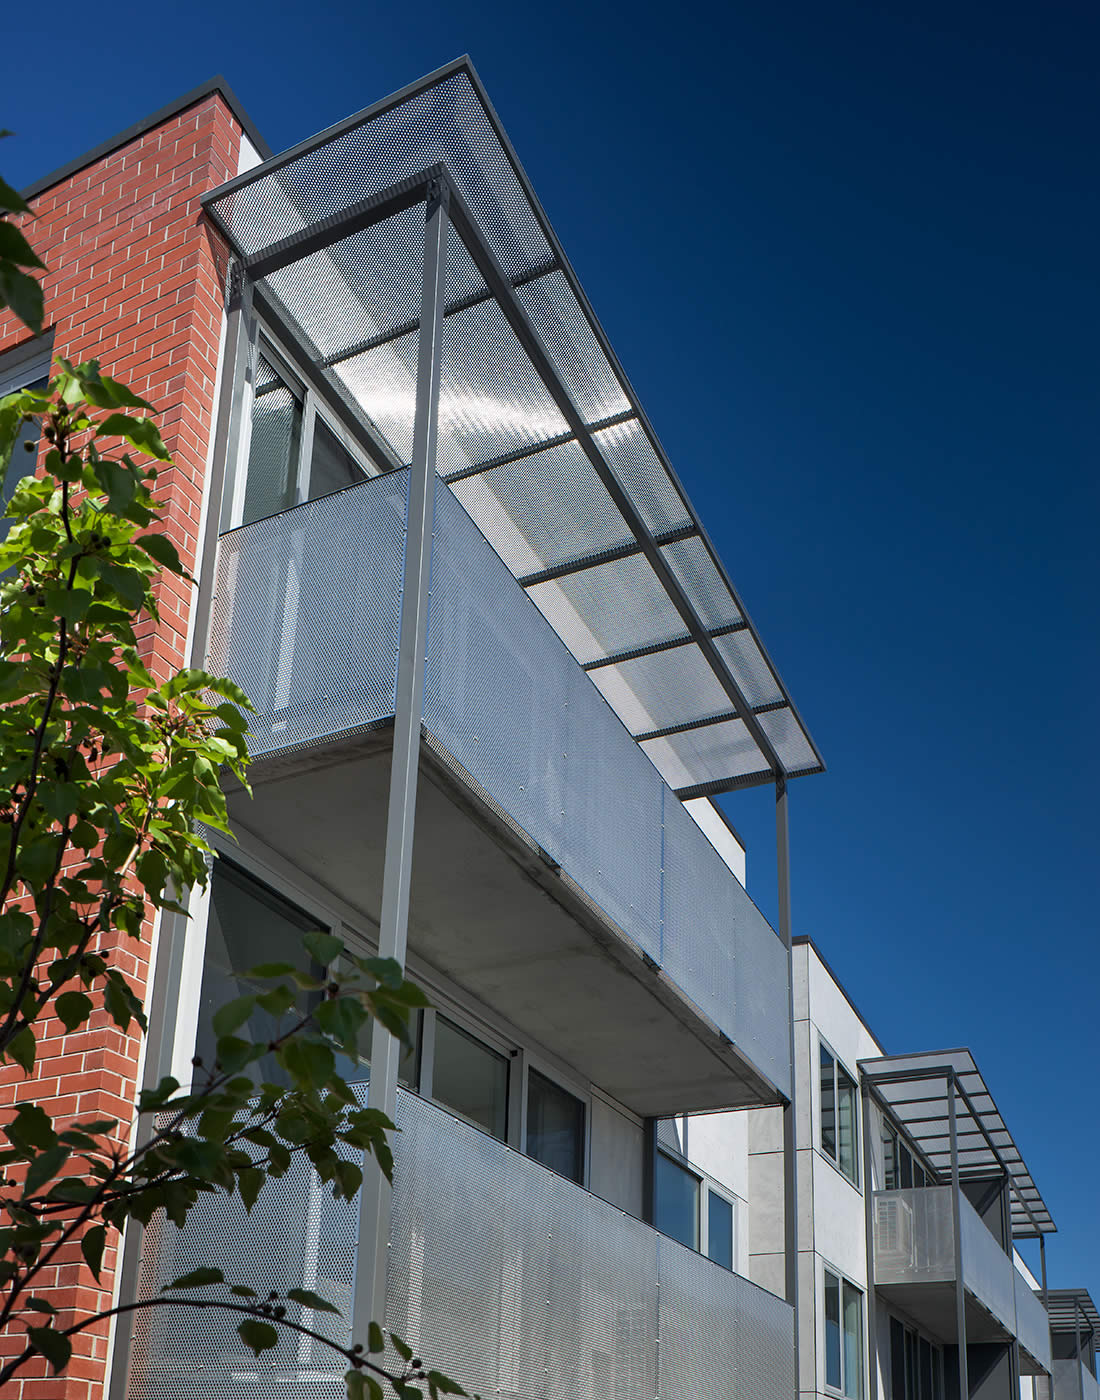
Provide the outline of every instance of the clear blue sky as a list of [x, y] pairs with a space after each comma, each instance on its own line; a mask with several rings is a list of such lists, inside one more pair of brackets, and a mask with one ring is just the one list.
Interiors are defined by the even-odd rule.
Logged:
[[[1061, 1228], [1048, 1253], [1052, 1285], [1100, 1287], [1097, 1118], [1098, 668], [1097, 554], [1098, 110], [1096, 76], [1100, 14], [1091, 3], [755, 4], [444, 4], [114, 5], [96, 14], [63, 0], [27, 23], [19, 63], [6, 66], [0, 167], [14, 184], [28, 183], [221, 70], [277, 151], [463, 52], [470, 52], [576, 268], [829, 764], [829, 774], [796, 783], [792, 796], [795, 932], [812, 934], [890, 1051], [970, 1045]], [[750, 887], [767, 912], [775, 910], [770, 798], [760, 791], [729, 800], [729, 812], [750, 843]]]

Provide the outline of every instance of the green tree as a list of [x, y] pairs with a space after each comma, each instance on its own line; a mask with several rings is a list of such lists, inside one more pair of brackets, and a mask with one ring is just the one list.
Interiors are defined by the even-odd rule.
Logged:
[[[220, 775], [226, 769], [246, 783], [248, 698], [230, 681], [190, 668], [158, 682], [142, 662], [137, 633], [140, 618], [157, 616], [154, 584], [162, 571], [186, 577], [175, 548], [158, 526], [157, 473], [169, 460], [150, 405], [90, 364], [60, 362], [45, 391], [23, 390], [0, 400], [0, 480], [15, 447], [36, 425], [45, 448], [41, 464], [20, 482], [6, 511], [12, 527], [0, 546], [0, 1061], [34, 1074], [40, 1023], [52, 1016], [74, 1032], [102, 1013], [123, 1032], [146, 1025], [142, 1004], [117, 964], [119, 952], [155, 910], [183, 912], [178, 893], [207, 883], [209, 848], [199, 828], [229, 832]], [[246, 1208], [303, 1153], [337, 1198], [355, 1195], [363, 1174], [339, 1149], [359, 1149], [392, 1173], [387, 1118], [360, 1105], [338, 1070], [338, 1056], [355, 1057], [371, 1016], [407, 1041], [410, 1011], [427, 1003], [393, 961], [359, 957], [330, 934], [315, 931], [302, 940], [312, 961], [331, 970], [319, 979], [290, 964], [261, 965], [252, 974], [253, 989], [216, 1012], [216, 1062], [196, 1065], [195, 1083], [186, 1091], [172, 1077], [141, 1093], [136, 1112], [146, 1123], [57, 1120], [39, 1102], [23, 1102], [7, 1116], [0, 1169], [0, 1332], [20, 1335], [24, 1348], [0, 1367], [0, 1388], [40, 1355], [59, 1373], [70, 1362], [73, 1338], [109, 1315], [155, 1306], [239, 1313], [239, 1336], [257, 1355], [276, 1345], [280, 1327], [307, 1334], [344, 1355], [349, 1397], [380, 1396], [384, 1380], [403, 1398], [463, 1392], [443, 1374], [427, 1368], [402, 1340], [372, 1323], [366, 1340], [344, 1350], [297, 1319], [296, 1307], [335, 1313], [332, 1303], [303, 1288], [279, 1295], [258, 1278], [227, 1278], [214, 1258], [154, 1297], [67, 1321], [59, 1317], [43, 1285], [50, 1269], [77, 1240], [89, 1275], [99, 1280], [107, 1241], [131, 1220], [146, 1224], [158, 1210], [181, 1226], [198, 1200], [213, 1190], [238, 1194]], [[42, 306], [21, 281], [38, 262], [19, 230], [0, 219], [0, 297], [36, 331]], [[256, 1045], [235, 1034], [257, 1007], [279, 1026], [270, 1043]], [[256, 1083], [250, 1069], [264, 1054], [275, 1057], [287, 1087]], [[15, 212], [26, 206], [0, 181], [0, 205]]]

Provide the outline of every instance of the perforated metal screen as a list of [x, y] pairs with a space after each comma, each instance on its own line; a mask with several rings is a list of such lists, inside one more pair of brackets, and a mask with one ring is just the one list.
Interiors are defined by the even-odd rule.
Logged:
[[401, 1134], [395, 1172], [386, 1323], [482, 1396], [507, 1395], [523, 1400], [638, 1400], [743, 1396], [752, 1400], [789, 1400], [795, 1386], [792, 1311], [784, 1302], [684, 1247], [413, 1095], [401, 1093], [396, 1117]]
[[[378, 460], [411, 461], [424, 204], [404, 194], [429, 170], [442, 171], [473, 220], [473, 233], [448, 230], [437, 467], [483, 532], [667, 780], [685, 796], [822, 770], [822, 762], [615, 357], [469, 63], [464, 59], [212, 193], [205, 205], [297, 337], [378, 440]], [[473, 237], [496, 264], [508, 290], [491, 292], [468, 244]], [[373, 221], [369, 203], [395, 199], [399, 208]], [[521, 343], [514, 316], [520, 316], [532, 339]]]

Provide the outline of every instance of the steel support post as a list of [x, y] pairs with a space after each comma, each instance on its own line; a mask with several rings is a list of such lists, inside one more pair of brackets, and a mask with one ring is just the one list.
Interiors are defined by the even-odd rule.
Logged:
[[1075, 1297], [1074, 1305], [1075, 1356], [1077, 1360], [1078, 1370], [1077, 1375], [1079, 1400], [1084, 1400], [1084, 1370], [1081, 1349], [1080, 1304]]
[[775, 787], [776, 813], [776, 832], [779, 936], [787, 951], [788, 969], [788, 1015], [790, 1071], [790, 1097], [783, 1109], [784, 1220], [785, 1297], [794, 1312], [794, 1333], [796, 1396], [801, 1387], [798, 1303], [798, 1175], [796, 1101], [796, 1079], [793, 980], [793, 949], [791, 913], [790, 862], [787, 785], [783, 777], [778, 776]]
[[956, 1089], [954, 1072], [949, 1070], [947, 1077], [947, 1089], [950, 1147], [956, 1310], [958, 1340], [958, 1361], [960, 1400], [969, 1400], [965, 1302], [965, 1286], [963, 1273], [961, 1227], [961, 1211], [956, 1108]]
[[[435, 488], [442, 320], [447, 226], [447, 184], [435, 179], [428, 189], [413, 449], [410, 473], [394, 728], [379, 935], [379, 955], [405, 965], [415, 811], [420, 748]], [[384, 1314], [391, 1199], [391, 1186], [375, 1162], [367, 1160], [360, 1200], [360, 1228], [352, 1322], [354, 1337], [366, 1338], [368, 1323]], [[401, 1043], [376, 1021], [372, 1028], [368, 1106], [395, 1117]]]
[[873, 1163], [871, 1120], [871, 1099], [869, 1086], [861, 1077], [860, 1091], [861, 1095], [863, 1146], [862, 1156], [865, 1215], [865, 1242], [867, 1265], [866, 1318], [867, 1316], [869, 1400], [878, 1400], [879, 1394], [877, 1328], [875, 1312], [875, 1282], [874, 1269], [875, 1247], [874, 1221]]

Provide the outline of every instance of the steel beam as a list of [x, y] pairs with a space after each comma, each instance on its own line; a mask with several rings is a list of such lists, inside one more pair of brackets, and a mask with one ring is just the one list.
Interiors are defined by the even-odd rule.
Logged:
[[952, 1213], [953, 1225], [956, 1320], [957, 1326], [960, 1400], [968, 1400], [969, 1392], [966, 1333], [965, 1292], [961, 1230], [961, 1208], [956, 1131], [956, 1077], [953, 1069], [949, 1069], [947, 1080], [948, 1115], [951, 1137]]
[[778, 776], [775, 787], [778, 906], [778, 935], [787, 952], [788, 976], [788, 1035], [790, 1074], [790, 1090], [788, 1102], [783, 1106], [784, 1224], [785, 1297], [793, 1312], [796, 1389], [796, 1396], [801, 1386], [800, 1363], [798, 1289], [798, 1157], [793, 982], [793, 941], [792, 932], [788, 810], [786, 782]]
[[875, 1316], [875, 1281], [874, 1272], [875, 1250], [872, 1134], [871, 1129], [871, 1097], [866, 1079], [861, 1075], [860, 1090], [861, 1098], [863, 1145], [863, 1192], [865, 1216], [865, 1245], [867, 1264], [867, 1288], [868, 1384], [869, 1400], [879, 1400], [880, 1394], [878, 1364], [877, 1330]]
[[[634, 539], [619, 545], [584, 554], [517, 578], [518, 583], [525, 588], [553, 581], [609, 563], [646, 553], [642, 541]], [[688, 525], [653, 537], [653, 543], [657, 548], [693, 537], [697, 533], [694, 526]]]
[[[681, 634], [670, 639], [622, 651], [584, 663], [581, 668], [589, 672], [613, 665], [693, 644], [694, 638], [687, 634]], [[711, 637], [718, 638], [747, 629], [748, 623], [742, 621], [710, 629]], [[682, 726], [673, 727], [668, 733], [680, 732], [685, 728], [694, 728], [709, 723], [718, 722], [718, 718], [702, 721], [694, 721]], [[737, 717], [736, 712], [731, 710], [724, 717]], [[655, 731], [651, 737], [663, 737], [663, 732]], [[754, 707], [757, 713], [760, 707]]]
[[[435, 495], [442, 319], [447, 229], [447, 182], [439, 181], [429, 185], [426, 209], [425, 242], [412, 466], [410, 473], [394, 728], [379, 931], [379, 956], [396, 960], [403, 967], [405, 962], [422, 719], [429, 583]], [[392, 1188], [376, 1162], [367, 1161], [360, 1198], [360, 1229], [352, 1323], [354, 1337], [366, 1337], [368, 1323], [384, 1312]], [[368, 1106], [395, 1117], [401, 1044], [375, 1019], [372, 1028]]]
[[[447, 473], [443, 479], [449, 485], [512, 463], [536, 456], [547, 450], [576, 441], [576, 436], [571, 430], [550, 438], [531, 443], [498, 455], [479, 463]], [[636, 418], [636, 412], [632, 408], [588, 424], [589, 432], [595, 434], [630, 421]]]

